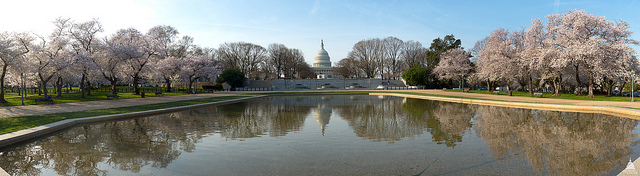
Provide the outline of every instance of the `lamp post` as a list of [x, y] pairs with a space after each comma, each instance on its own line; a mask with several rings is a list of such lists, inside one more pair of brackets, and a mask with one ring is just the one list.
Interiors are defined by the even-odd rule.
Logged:
[[21, 105], [25, 106], [23, 105], [25, 105], [24, 102], [24, 95], [25, 97], [24, 93], [27, 92], [23, 89], [25, 88], [24, 81], [24, 77], [22, 72], [21, 75], [22, 89], [19, 91], [22, 91], [21, 96]]
[[631, 94], [632, 100], [630, 101], [634, 102], [634, 91], [633, 86], [635, 82], [634, 81], [635, 73], [632, 73], [632, 77], [631, 84], [632, 84], [631, 89]]

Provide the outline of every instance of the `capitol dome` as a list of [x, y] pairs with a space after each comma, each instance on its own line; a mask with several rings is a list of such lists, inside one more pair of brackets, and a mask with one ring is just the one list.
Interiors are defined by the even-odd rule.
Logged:
[[321, 48], [317, 53], [314, 59], [313, 66], [314, 67], [331, 67], [331, 63], [330, 58], [327, 51], [324, 49], [324, 45], [322, 40], [321, 43]]

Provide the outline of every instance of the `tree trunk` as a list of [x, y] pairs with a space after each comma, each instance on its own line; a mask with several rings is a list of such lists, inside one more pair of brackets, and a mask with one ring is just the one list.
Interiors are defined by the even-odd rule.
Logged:
[[112, 91], [112, 94], [117, 94], [117, 84], [116, 86], [117, 82], [117, 79], [112, 79], [114, 80], [110, 80], [110, 81], [112, 88], [111, 87]]
[[2, 74], [0, 76], [0, 103], [7, 103], [7, 101], [5, 99], [5, 94], [4, 90], [5, 86], [5, 78], [8, 66], [9, 65], [5, 62], [2, 69]]
[[561, 76], [557, 77], [559, 78], [554, 78], [554, 79], [553, 83], [555, 88], [554, 93], [552, 96], [561, 96], [560, 92], [561, 86]]
[[59, 76], [56, 83], [57, 85], [56, 84], [57, 90], [57, 95], [58, 93], [57, 97], [62, 97], [62, 88], [63, 90], [62, 86], [63, 88], [62, 78], [60, 77]]
[[84, 74], [82, 74], [80, 84], [80, 88], [81, 94], [80, 98], [85, 98], [85, 90], [84, 81], [85, 83], [86, 75]]
[[41, 81], [40, 86], [41, 84], [41, 86], [44, 91], [43, 90], [44, 97], [47, 97], [48, 93], [46, 85], [46, 81]]
[[133, 78], [133, 82], [134, 94], [136, 95], [140, 95], [140, 91], [138, 87], [138, 83], [139, 79], [138, 76], [134, 76]]
[[87, 96], [91, 96], [91, 87], [92, 89], [91, 83], [88, 78], [87, 80], [86, 78], [87, 87], [86, 85], [87, 92]]
[[587, 98], [595, 98], [593, 91], [594, 85], [593, 78], [593, 74], [591, 73], [589, 73], [589, 79], [588, 94]]
[[533, 89], [532, 91], [533, 85], [533, 78], [530, 76], [528, 76], [528, 82], [529, 88], [528, 86], [529, 92], [530, 93], [528, 94], [533, 95]]
[[578, 91], [578, 95], [582, 95], [581, 86], [582, 83], [581, 82], [579, 76], [579, 65], [575, 65], [574, 68], [575, 66], [575, 77], [577, 84]]
[[171, 92], [171, 84], [170, 79], [166, 78], [165, 79], [167, 88], [166, 86], [166, 92]]
[[487, 79], [487, 92], [491, 92], [492, 91], [491, 88], [491, 83], [489, 79]]

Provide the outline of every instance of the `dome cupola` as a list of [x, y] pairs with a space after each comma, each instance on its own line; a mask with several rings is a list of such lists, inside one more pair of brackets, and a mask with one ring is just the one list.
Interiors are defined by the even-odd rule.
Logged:
[[331, 67], [331, 63], [330, 58], [327, 51], [324, 48], [323, 40], [321, 40], [321, 48], [317, 53], [314, 59], [313, 66], [314, 67]]

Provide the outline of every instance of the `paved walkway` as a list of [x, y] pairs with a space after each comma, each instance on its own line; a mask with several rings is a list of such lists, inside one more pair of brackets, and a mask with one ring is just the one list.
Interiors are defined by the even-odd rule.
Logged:
[[149, 97], [145, 98], [123, 99], [103, 100], [66, 103], [45, 104], [37, 105], [18, 106], [0, 107], [0, 118], [16, 117], [21, 116], [37, 115], [57, 113], [82, 111], [113, 108], [134, 106], [150, 104], [162, 103], [187, 100], [206, 98], [212, 97], [234, 95], [231, 93], [215, 93], [213, 94], [192, 94], [172, 96]]

